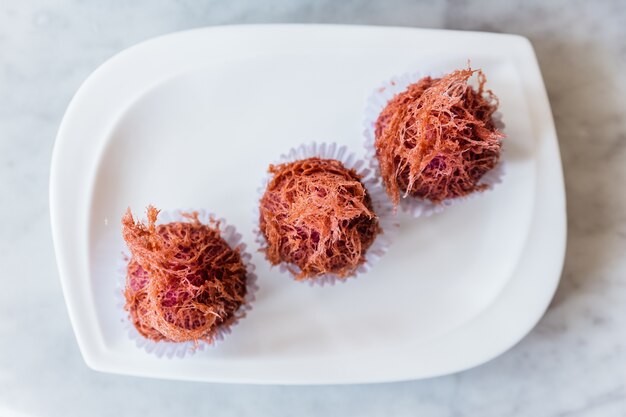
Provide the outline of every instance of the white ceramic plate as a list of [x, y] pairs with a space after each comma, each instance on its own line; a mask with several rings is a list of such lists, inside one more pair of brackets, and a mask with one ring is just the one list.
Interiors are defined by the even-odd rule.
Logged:
[[[561, 272], [565, 245], [566, 221], [563, 179], [556, 135], [542, 78], [530, 43], [524, 38], [509, 35], [396, 28], [306, 25], [216, 27], [179, 33], [150, 40], [118, 54], [94, 72], [75, 95], [62, 122], [54, 150], [50, 189], [52, 227], [59, 270], [70, 316], [84, 360], [95, 370], [153, 377], [222, 382], [299, 384], [372, 382], [422, 378], [456, 372], [490, 360], [518, 342], [539, 320], [553, 295]], [[140, 213], [149, 202], [163, 209], [205, 208], [225, 217], [240, 230], [254, 252], [252, 213], [257, 189], [269, 163], [291, 147], [311, 140], [339, 142], [363, 156], [362, 116], [366, 98], [381, 82], [406, 71], [462, 68], [469, 60], [487, 74], [490, 87], [499, 95], [507, 133], [506, 178], [495, 190], [436, 216], [418, 221], [401, 217], [401, 232], [388, 254], [367, 274], [340, 286], [315, 288], [288, 279], [270, 268], [258, 252], [254, 256], [261, 288], [253, 310], [220, 346], [183, 359], [160, 359], [136, 347], [126, 336], [114, 295], [117, 263], [123, 246], [119, 221], [127, 206]]]

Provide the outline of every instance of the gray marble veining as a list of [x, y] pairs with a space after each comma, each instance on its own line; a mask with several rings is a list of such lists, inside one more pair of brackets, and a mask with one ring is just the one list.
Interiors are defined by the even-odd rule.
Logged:
[[[377, 1], [287, 0], [251, 1], [139, 0], [134, 2], [69, 0], [0, 1], [0, 214], [0, 284], [0, 416], [212, 415], [217, 416], [265, 415], [478, 416], [626, 416], [626, 75], [626, 2], [614, 0], [599, 2], [565, 1], [413, 1], [407, 0]], [[537, 327], [515, 348], [487, 364], [460, 374], [420, 381], [365, 386], [311, 387], [240, 386], [148, 380], [95, 373], [86, 367], [77, 348], [61, 294], [50, 237], [47, 196], [49, 161], [57, 127], [73, 93], [92, 70], [114, 53], [147, 38], [174, 31], [210, 25], [255, 22], [309, 22], [396, 25], [518, 33], [530, 38], [537, 52], [555, 116], [565, 170], [569, 218], [568, 249], [562, 281], [551, 307]]]

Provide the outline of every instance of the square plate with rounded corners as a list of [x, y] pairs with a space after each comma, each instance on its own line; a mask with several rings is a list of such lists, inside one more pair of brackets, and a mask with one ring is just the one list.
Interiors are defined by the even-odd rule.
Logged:
[[[551, 300], [561, 273], [565, 247], [566, 217], [562, 168], [550, 107], [533, 49], [527, 39], [511, 35], [399, 28], [313, 25], [262, 25], [206, 28], [154, 38], [117, 54], [94, 72], [79, 89], [68, 108], [60, 128], [53, 156], [50, 187], [51, 219], [58, 266], [71, 321], [84, 359], [90, 367], [101, 371], [163, 378], [227, 382], [299, 384], [378, 382], [421, 378], [457, 372], [490, 360], [513, 346], [537, 323]], [[344, 284], [327, 287], [308, 287], [270, 269], [254, 244], [252, 214], [260, 184], [269, 163], [293, 146], [312, 141], [337, 141], [364, 157], [362, 117], [367, 96], [384, 81], [406, 72], [450, 70], [468, 65], [485, 71], [489, 87], [499, 96], [507, 135], [505, 148], [506, 176], [495, 189], [433, 217], [415, 220], [400, 215], [400, 232], [388, 254], [370, 272]], [[127, 337], [115, 293], [118, 276], [116, 269], [123, 246], [119, 219], [129, 205], [138, 214], [150, 203], [162, 209], [204, 208], [223, 216], [241, 232], [256, 262], [260, 288], [253, 310], [219, 346], [179, 359], [158, 358], [136, 347]]]

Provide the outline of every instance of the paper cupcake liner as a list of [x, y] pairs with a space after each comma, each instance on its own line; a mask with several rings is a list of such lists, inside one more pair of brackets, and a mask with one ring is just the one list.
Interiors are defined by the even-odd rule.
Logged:
[[[324, 159], [334, 159], [340, 161], [346, 168], [355, 170], [361, 178], [361, 183], [365, 186], [372, 201], [373, 209], [378, 218], [379, 225], [382, 230], [368, 249], [365, 256], [365, 261], [357, 267], [355, 274], [342, 278], [331, 273], [301, 280], [311, 285], [333, 285], [337, 282], [344, 282], [368, 271], [386, 253], [392, 242], [398, 227], [392, 206], [384, 190], [378, 184], [364, 160], [358, 159], [354, 153], [350, 152], [346, 146], [340, 146], [335, 143], [313, 143], [293, 148], [287, 153], [282, 155], [274, 164], [282, 164], [313, 157], [318, 157]], [[267, 247], [267, 242], [259, 226], [260, 213], [258, 203], [261, 199], [273, 175], [268, 173], [258, 190], [257, 203], [253, 212], [254, 217], [256, 241], [260, 247]], [[295, 271], [301, 270], [295, 265], [283, 263], [278, 265], [281, 273], [293, 276], [288, 267]]]
[[[367, 100], [364, 115], [364, 134], [366, 154], [370, 167], [377, 178], [381, 178], [379, 162], [376, 156], [375, 141], [375, 124], [381, 112], [390, 100], [397, 94], [406, 90], [409, 85], [415, 83], [425, 76], [430, 76], [434, 78], [439, 78], [446, 74], [442, 71], [434, 71], [430, 72], [423, 72], [407, 73], [393, 78], [374, 90]], [[430, 200], [407, 196], [401, 196], [399, 205], [401, 209], [415, 218], [432, 215], [441, 212], [447, 208], [475, 197], [480, 193], [473, 193], [466, 196], [445, 200], [440, 203], [434, 203]], [[477, 184], [487, 185], [489, 189], [501, 182], [505, 172], [503, 157], [505, 150], [502, 146], [499, 160], [495, 167], [483, 176]], [[498, 130], [504, 131], [505, 125], [502, 120], [502, 114], [497, 110], [492, 117], [493, 122]]]
[[238, 249], [247, 272], [246, 279], [246, 294], [243, 304], [234, 312], [234, 320], [228, 325], [220, 326], [213, 337], [213, 343], [202, 341], [195, 342], [191, 341], [185, 342], [154, 341], [144, 337], [137, 330], [129, 318], [128, 312], [124, 308], [126, 301], [124, 293], [126, 283], [127, 265], [131, 257], [130, 252], [125, 248], [118, 267], [118, 281], [116, 291], [119, 310], [124, 313], [122, 320], [129, 338], [134, 341], [137, 347], [142, 348], [147, 352], [157, 356], [171, 358], [194, 354], [198, 350], [203, 350], [208, 347], [214, 347], [221, 342], [227, 334], [231, 333], [232, 329], [240, 320], [244, 318], [251, 309], [258, 287], [256, 274], [254, 273], [255, 267], [251, 262], [251, 255], [245, 251], [247, 245], [242, 242], [242, 235], [237, 232], [234, 226], [228, 224], [223, 218], [219, 218], [213, 214], [203, 210], [193, 210], [161, 211], [156, 224], [164, 224], [172, 222], [185, 222], [190, 220], [182, 215], [186, 213], [198, 212], [198, 219], [202, 224], [210, 225], [212, 219], [219, 222], [220, 235], [232, 249]]

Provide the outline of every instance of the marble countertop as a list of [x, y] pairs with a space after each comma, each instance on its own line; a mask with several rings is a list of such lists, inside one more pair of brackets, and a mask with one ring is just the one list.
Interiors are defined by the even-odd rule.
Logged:
[[[626, 118], [626, 3], [620, 0], [599, 2], [543, 1], [460, 1], [420, 2], [407, 0], [375, 1], [291, 0], [202, 2], [191, 0], [170, 1], [90, 2], [75, 0], [37, 0], [0, 2], [0, 218], [5, 219], [0, 228], [0, 416], [212, 415], [217, 416], [269, 415], [468, 416], [626, 416]], [[248, 386], [162, 381], [103, 374], [92, 371], [83, 363], [67, 316], [54, 259], [48, 213], [48, 171], [55, 134], [67, 104], [82, 81], [102, 62], [117, 52], [140, 41], [169, 32], [208, 25], [264, 22], [306, 22], [393, 25], [517, 33], [528, 37], [536, 49], [552, 105], [560, 141], [566, 180], [569, 222], [568, 247], [562, 280], [551, 306], [537, 327], [510, 351], [483, 366], [454, 375], [419, 381], [358, 386], [320, 387]]]

